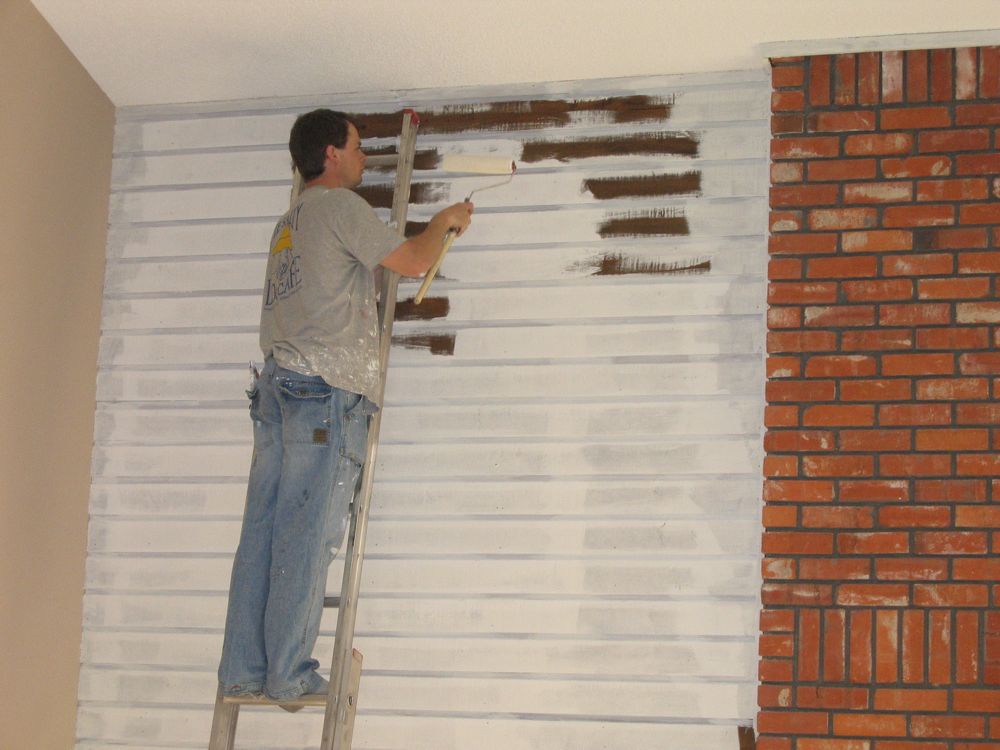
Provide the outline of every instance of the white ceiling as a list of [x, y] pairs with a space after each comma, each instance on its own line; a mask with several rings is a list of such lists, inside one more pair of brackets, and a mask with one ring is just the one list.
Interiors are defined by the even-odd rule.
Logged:
[[991, 29], [1000, 28], [1000, 0], [628, 0], [187, 0], [31, 0], [116, 106], [352, 92], [530, 82], [745, 69], [762, 64], [758, 44], [777, 41]]

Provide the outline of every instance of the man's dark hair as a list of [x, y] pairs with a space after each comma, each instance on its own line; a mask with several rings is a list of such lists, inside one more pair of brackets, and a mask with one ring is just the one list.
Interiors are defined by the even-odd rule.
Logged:
[[348, 124], [358, 125], [346, 113], [325, 109], [318, 109], [298, 116], [290, 132], [289, 148], [293, 162], [305, 182], [321, 176], [324, 170], [326, 145], [332, 145], [340, 150], [345, 147], [349, 131]]

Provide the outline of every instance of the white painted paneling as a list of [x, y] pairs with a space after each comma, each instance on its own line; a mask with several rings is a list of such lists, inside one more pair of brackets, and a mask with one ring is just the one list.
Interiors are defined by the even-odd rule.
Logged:
[[[763, 371], [768, 90], [762, 75], [655, 78], [536, 87], [415, 93], [407, 103], [428, 114], [417, 148], [439, 154], [490, 154], [518, 160], [518, 173], [509, 185], [478, 194], [474, 226], [453, 249], [430, 293], [436, 317], [406, 304], [396, 324], [357, 631], [365, 667], [354, 747], [358, 750], [503, 750], [737, 747], [737, 728], [754, 717], [759, 577], [759, 488]], [[247, 362], [256, 359], [260, 288], [271, 227], [289, 199], [287, 133], [295, 114], [286, 104], [122, 111], [117, 128], [98, 386], [77, 748], [190, 749], [207, 743], [231, 560], [239, 530], [252, 437], [246, 408]], [[562, 125], [434, 133], [433, 118], [449, 108], [541, 98], [594, 99], [631, 94], [670, 103], [668, 119], [616, 119], [610, 111], [573, 111]], [[244, 708], [236, 746], [272, 750], [318, 746], [320, 717]], [[418, 168], [413, 221], [495, 179], [454, 175]], [[401, 98], [356, 96], [345, 102], [314, 102], [362, 112], [395, 112]], [[650, 143], [668, 136], [697, 152], [668, 154], [621, 145], [627, 137]], [[332, 648], [335, 611], [325, 612], [317, 655], [326, 668]], [[576, 152], [561, 156], [531, 156], [539, 141]], [[365, 181], [372, 188], [389, 184], [389, 174], [372, 171]], [[661, 178], [659, 195], [638, 187], [649, 176]], [[339, 591], [340, 559], [332, 566], [328, 590]], [[415, 281], [402, 282], [400, 300], [413, 298]], [[393, 139], [379, 136], [365, 146], [393, 146]], [[628, 187], [609, 198], [599, 185]], [[622, 229], [623, 218], [647, 222]]]

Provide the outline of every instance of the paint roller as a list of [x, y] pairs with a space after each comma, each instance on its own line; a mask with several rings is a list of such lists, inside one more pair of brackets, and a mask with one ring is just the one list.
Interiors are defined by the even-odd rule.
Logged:
[[[470, 174], [504, 174], [508, 176], [504, 180], [476, 188], [469, 193], [465, 201], [470, 202], [474, 193], [508, 184], [512, 179], [516, 171], [516, 162], [504, 157], [479, 156], [459, 154], [444, 155], [440, 167], [442, 171]], [[438, 257], [426, 273], [420, 288], [414, 298], [414, 304], [420, 304], [426, 294], [457, 234], [456, 230], [449, 230]]]

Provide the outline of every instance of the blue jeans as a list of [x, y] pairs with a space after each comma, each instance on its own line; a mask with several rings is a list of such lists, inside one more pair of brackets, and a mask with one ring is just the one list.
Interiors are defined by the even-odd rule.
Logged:
[[324, 690], [325, 682], [317, 673], [318, 662], [310, 657], [319, 629], [328, 568], [342, 542], [349, 520], [349, 505], [356, 490], [365, 453], [370, 402], [358, 395], [330, 386], [318, 376], [307, 376], [282, 368], [269, 358], [249, 395], [254, 434], [254, 449], [241, 535], [233, 566], [223, 649], [218, 675], [224, 694], [265, 693], [274, 700], [291, 700], [302, 694]]

